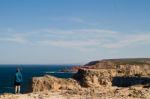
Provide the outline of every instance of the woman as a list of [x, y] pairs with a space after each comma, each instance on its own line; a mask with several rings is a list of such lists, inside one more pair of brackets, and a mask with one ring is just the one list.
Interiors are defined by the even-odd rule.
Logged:
[[15, 93], [20, 93], [20, 89], [22, 80], [22, 75], [19, 68], [17, 68], [15, 76], [15, 80], [14, 85], [15, 83]]

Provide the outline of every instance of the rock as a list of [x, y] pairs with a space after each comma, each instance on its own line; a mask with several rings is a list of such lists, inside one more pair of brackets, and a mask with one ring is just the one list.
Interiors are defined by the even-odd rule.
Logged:
[[[97, 69], [99, 70], [93, 69], [79, 69], [79, 71], [75, 74], [73, 78], [77, 80], [81, 85], [81, 86], [86, 87], [95, 87], [106, 86], [110, 86], [112, 85], [111, 81], [113, 76], [114, 76], [113, 70], [112, 69], [108, 70], [104, 69]], [[115, 73], [116, 72], [115, 70], [114, 70]]]
[[128, 58], [126, 59], [108, 59], [96, 61], [92, 61], [82, 66], [76, 66], [69, 70], [71, 70], [71, 71], [75, 69], [75, 71], [79, 70], [80, 68], [91, 69], [116, 69], [117, 73], [117, 76], [150, 76], [150, 58]]
[[48, 75], [41, 77], [34, 77], [32, 80], [32, 92], [35, 92], [49, 90], [61, 90], [59, 89], [68, 90], [72, 90], [79, 89], [82, 87], [80, 86], [87, 87], [111, 87], [112, 83], [111, 82], [112, 78], [115, 74], [116, 71], [112, 69], [108, 70], [104, 69], [97, 69], [99, 70], [93, 69], [80, 69], [74, 76], [73, 78], [67, 79], [58, 78]]
[[42, 77], [33, 77], [32, 82], [32, 91], [35, 92], [39, 91], [52, 90], [67, 89], [72, 89], [79, 88], [80, 87], [76, 80], [72, 79], [66, 79], [58, 78], [48, 75], [46, 75]]
[[130, 96], [138, 98], [146, 99], [150, 99], [150, 89], [146, 89], [145, 88], [141, 89], [140, 90], [138, 89], [133, 89], [131, 93], [130, 92]]
[[[57, 94], [57, 96], [61, 96], [61, 99], [67, 99], [65, 98], [74, 99], [99, 99], [100, 96], [103, 99], [150, 99], [150, 82], [149, 84], [150, 78], [149, 79], [150, 71], [150, 59], [107, 59], [109, 60], [95, 61], [91, 62], [83, 66], [75, 67], [70, 71], [78, 71], [73, 77], [73, 78], [66, 79], [58, 78], [48, 75], [46, 75], [42, 77], [34, 77], [32, 80], [32, 92], [37, 94], [38, 95], [34, 95], [35, 97], [36, 98], [48, 97], [42, 99], [49, 99], [49, 98], [52, 93], [61, 92], [61, 93]], [[118, 82], [116, 83], [120, 83], [120, 85], [128, 84], [132, 86], [131, 87], [127, 87], [123, 88], [123, 87], [112, 86], [112, 83], [113, 85], [115, 81], [115, 77]], [[69, 72], [68, 68], [63, 72]], [[27, 96], [29, 97], [28, 98], [33, 96], [32, 94]], [[57, 99], [58, 98], [54, 98], [50, 97], [51, 98], [53, 99]], [[16, 95], [14, 99], [17, 99]], [[45, 93], [42, 92], [47, 92]]]
[[114, 94], [117, 96], [128, 96], [130, 93], [129, 88], [118, 88], [114, 90]]

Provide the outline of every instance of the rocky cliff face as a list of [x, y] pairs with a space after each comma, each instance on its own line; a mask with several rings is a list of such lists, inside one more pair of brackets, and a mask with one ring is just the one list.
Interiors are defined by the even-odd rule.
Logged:
[[69, 90], [73, 89], [80, 88], [80, 87], [77, 81], [73, 79], [66, 79], [58, 78], [48, 75], [46, 75], [42, 77], [33, 77], [32, 80], [32, 92], [36, 92], [50, 90], [57, 90], [64, 89]]
[[[117, 71], [114, 69], [90, 69], [80, 68], [78, 72], [75, 74], [73, 78], [68, 79], [64, 79], [58, 78], [48, 75], [41, 77], [34, 77], [32, 81], [32, 92], [36, 93], [39, 92], [62, 92], [61, 95], [71, 97], [68, 99], [78, 99], [80, 98], [79, 97], [75, 98], [70, 98], [74, 96], [74, 95], [78, 95], [82, 97], [81, 99], [88, 99], [86, 98], [93, 99], [99, 99], [99, 97], [102, 97], [106, 99], [110, 99], [110, 97], [113, 99], [150, 99], [150, 78], [146, 78], [136, 77], [136, 79], [130, 78], [129, 77], [128, 81], [126, 77], [122, 77], [126, 79], [122, 82], [122, 79], [116, 81], [121, 84], [125, 83], [129, 83], [134, 84], [130, 87], [120, 87], [112, 86], [114, 78], [117, 74]], [[135, 82], [141, 82], [142, 80], [143, 78], [143, 81], [147, 81], [144, 86], [140, 85], [137, 83]], [[48, 98], [43, 98], [46, 99]]]
[[103, 69], [95, 70], [97, 69], [79, 69], [79, 71], [75, 74], [73, 78], [67, 79], [58, 78], [48, 75], [47, 75], [43, 77], [34, 77], [32, 81], [32, 91], [34, 92], [48, 90], [58, 90], [62, 89], [69, 90], [67, 89], [71, 90], [80, 89], [82, 87], [90, 88], [95, 87], [111, 87], [112, 83], [111, 84], [112, 80], [112, 77], [116, 75], [116, 70], [110, 69], [109, 70]]
[[32, 88], [31, 88], [33, 93], [18, 95], [8, 94], [0, 95], [0, 99], [101, 99], [111, 99], [150, 99], [150, 63], [149, 59], [130, 59], [115, 59], [110, 60], [94, 61], [89, 63], [84, 66], [80, 66], [80, 68], [78, 68], [78, 72], [73, 76], [73, 78], [66, 79], [58, 78], [48, 75], [46, 75], [42, 77], [34, 77], [32, 80]]
[[[107, 69], [97, 69], [99, 70], [93, 69], [83, 69], [81, 68], [74, 76], [73, 78], [66, 79], [58, 78], [48, 75], [41, 77], [34, 77], [32, 81], [32, 92], [37, 92], [49, 90], [56, 90], [54, 91], [61, 90], [72, 90], [74, 92], [79, 92], [79, 93], [83, 91], [84, 90], [88, 92], [90, 92], [91, 88], [93, 91], [95, 88], [102, 89], [106, 88], [110, 89], [112, 85], [112, 76], [113, 78], [116, 74], [116, 70], [111, 69], [105, 70]], [[86, 89], [86, 90], [84, 89], [85, 87]], [[104, 90], [103, 91], [104, 93]]]
[[32, 81], [32, 92], [50, 91], [55, 90], [55, 91], [62, 90], [58, 92], [63, 92], [65, 89], [64, 95], [68, 94], [71, 95], [78, 95], [87, 97], [88, 96], [94, 96], [94, 99], [99, 99], [99, 97], [103, 97], [107, 99], [111, 98], [109, 97], [115, 97], [111, 99], [126, 99], [128, 96], [128, 99], [138, 98], [139, 99], [150, 99], [150, 93], [149, 95], [150, 89], [150, 62], [146, 59], [147, 60], [135, 59], [126, 59], [120, 60], [117, 59], [113, 60], [107, 60], [97, 61], [91, 62], [83, 66], [80, 66], [80, 68], [78, 68], [78, 72], [73, 76], [73, 78], [66, 79], [58, 78], [48, 75], [41, 77], [34, 77]]
[[62, 70], [65, 72], [77, 72], [80, 68], [91, 69], [115, 69], [117, 73], [116, 77], [117, 76], [150, 76], [150, 58], [131, 58], [133, 59], [128, 58], [126, 59], [108, 59], [97, 61], [92, 61], [84, 65], [80, 66], [75, 66], [72, 68]]
[[[38, 77], [34, 77], [32, 81], [33, 82], [32, 86], [32, 90], [35, 91], [51, 90], [52, 89], [56, 90], [63, 89], [73, 89], [83, 87], [107, 87], [112, 85], [119, 86], [125, 86], [137, 84], [148, 84], [150, 80], [149, 76], [150, 76], [150, 63], [147, 59], [143, 60], [139, 59], [113, 59], [109, 60], [96, 61], [88, 63], [84, 66], [80, 66], [77, 73], [75, 74], [73, 78], [68, 79], [64, 79], [58, 78], [51, 76]], [[130, 81], [126, 81], [129, 80], [130, 78]], [[137, 78], [140, 77], [142, 78]]]
[[107, 87], [112, 85], [111, 80], [112, 82], [112, 77], [116, 75], [116, 70], [110, 69], [105, 70], [107, 69], [79, 69], [79, 71], [75, 74], [73, 78], [77, 80], [80, 84], [81, 86], [86, 87], [102, 87], [100, 86], [106, 87], [107, 85]]
[[94, 61], [90, 62], [84, 66], [88, 67], [87, 66], [91, 68], [98, 69], [116, 69], [117, 73], [117, 76], [150, 76], [150, 59], [147, 59], [143, 58], [145, 59], [141, 58], [143, 59], [137, 58], [139, 59], [110, 59], [98, 61]]
[[127, 65], [117, 65], [116, 68], [117, 71], [119, 76], [150, 76], [150, 65], [146, 64], [137, 65], [133, 64], [135, 65], [125, 64]]

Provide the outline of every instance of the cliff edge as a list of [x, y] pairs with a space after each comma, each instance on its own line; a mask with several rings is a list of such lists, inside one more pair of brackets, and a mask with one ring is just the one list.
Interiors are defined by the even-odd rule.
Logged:
[[111, 99], [150, 99], [150, 59], [110, 59], [106, 60], [96, 61], [89, 62], [88, 64], [79, 67], [77, 73], [71, 78], [66, 79], [60, 78], [55, 77], [50, 75], [46, 75], [41, 77], [33, 77], [32, 80], [31, 93], [24, 94], [22, 95], [18, 95], [8, 94], [0, 95], [0, 99], [24, 99], [28, 98], [33, 99]]

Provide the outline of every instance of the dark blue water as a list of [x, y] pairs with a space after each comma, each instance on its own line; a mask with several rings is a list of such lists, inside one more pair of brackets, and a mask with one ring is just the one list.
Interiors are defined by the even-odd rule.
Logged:
[[23, 76], [23, 80], [21, 90], [22, 94], [23, 93], [27, 92], [29, 85], [31, 85], [31, 83], [32, 77], [36, 77], [43, 76], [49, 74], [47, 75], [51, 75], [62, 78], [68, 78], [72, 77], [73, 73], [63, 73], [59, 72], [60, 70], [65, 68], [68, 67], [66, 68], [71, 68], [72, 65], [0, 65], [0, 94], [5, 93], [5, 92], [8, 93], [14, 93], [14, 77], [16, 70], [17, 67], [21, 68], [21, 71]]

